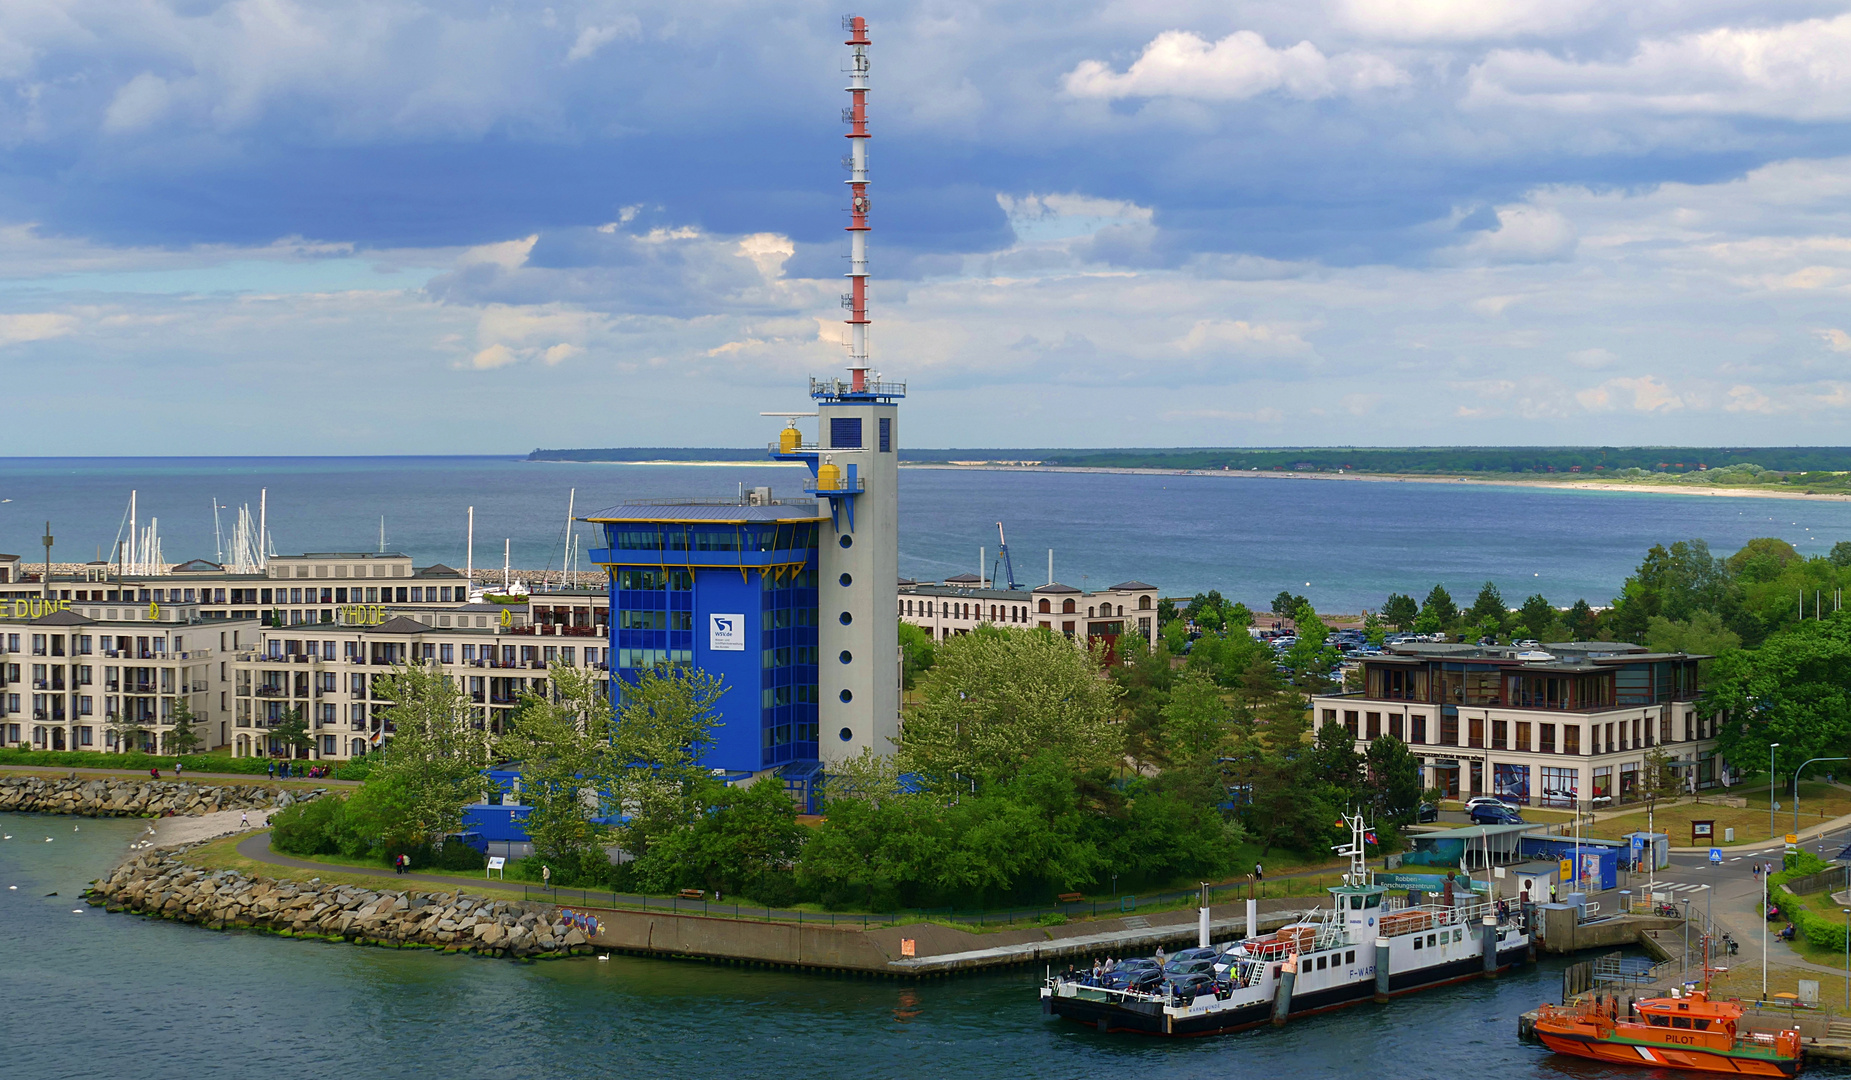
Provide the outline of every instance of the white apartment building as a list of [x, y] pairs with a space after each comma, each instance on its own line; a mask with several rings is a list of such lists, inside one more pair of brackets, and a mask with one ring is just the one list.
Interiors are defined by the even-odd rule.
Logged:
[[1710, 787], [1721, 779], [1715, 738], [1720, 717], [1700, 712], [1697, 655], [1655, 653], [1628, 643], [1572, 642], [1543, 645], [1540, 650], [1437, 644], [1398, 645], [1363, 661], [1365, 687], [1361, 692], [1317, 695], [1311, 701], [1317, 726], [1342, 724], [1363, 752], [1373, 740], [1389, 735], [1404, 741], [1422, 763], [1424, 784], [1454, 798], [1488, 793], [1517, 804], [1591, 808], [1635, 800], [1646, 752], [1662, 746], [1679, 764], [1688, 786]]
[[1153, 644], [1159, 629], [1156, 625], [1157, 587], [1139, 581], [1126, 581], [1095, 593], [1055, 582], [1027, 590], [996, 589], [973, 573], [949, 577], [942, 583], [899, 581], [900, 619], [927, 630], [935, 640], [945, 640], [986, 623], [1006, 626], [1039, 627], [1113, 647], [1120, 636], [1130, 632]]
[[230, 736], [232, 714], [230, 657], [256, 640], [256, 620], [204, 619], [196, 605], [150, 603], [80, 610], [63, 601], [0, 599], [0, 746], [31, 749], [112, 751], [122, 749], [170, 752], [173, 715], [183, 699], [194, 716], [199, 750], [223, 746]]
[[[590, 619], [587, 596], [539, 593], [525, 612], [494, 604], [465, 604], [432, 610], [341, 608], [339, 622], [262, 627], [234, 659], [230, 747], [236, 756], [286, 754], [316, 760], [345, 760], [365, 753], [393, 733], [381, 714], [388, 703], [375, 679], [410, 661], [435, 665], [453, 678], [468, 699], [477, 728], [500, 733], [524, 690], [541, 690], [554, 661], [604, 674], [608, 672], [608, 635], [601, 626], [571, 624], [575, 611]], [[273, 732], [291, 711], [300, 711], [312, 746], [290, 751]], [[545, 607], [544, 622], [530, 622], [530, 610]]]

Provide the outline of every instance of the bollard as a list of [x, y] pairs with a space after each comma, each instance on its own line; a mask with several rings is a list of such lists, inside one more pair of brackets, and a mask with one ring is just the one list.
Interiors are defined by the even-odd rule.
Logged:
[[1291, 998], [1295, 981], [1295, 973], [1298, 955], [1292, 953], [1282, 965], [1280, 974], [1276, 982], [1271, 1022], [1275, 1026], [1284, 1026], [1290, 1013]]
[[1211, 938], [1210, 925], [1210, 909], [1207, 905], [1199, 908], [1198, 941], [1198, 946], [1204, 948], [1209, 947]]
[[1499, 966], [1497, 953], [1498, 936], [1498, 925], [1495, 915], [1486, 915], [1483, 920], [1484, 975], [1488, 978], [1495, 978]]
[[1373, 1000], [1377, 1003], [1385, 1003], [1389, 1000], [1390, 982], [1390, 941], [1384, 937], [1378, 937], [1375, 946], [1375, 987]]
[[1257, 901], [1249, 897], [1246, 901], [1245, 913], [1246, 917], [1246, 927], [1244, 937], [1250, 939], [1257, 936]]

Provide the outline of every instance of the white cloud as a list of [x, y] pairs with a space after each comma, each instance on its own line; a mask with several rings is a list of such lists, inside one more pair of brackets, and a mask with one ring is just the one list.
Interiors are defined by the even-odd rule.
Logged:
[[[1654, 375], [1610, 379], [1601, 385], [1578, 392], [1575, 399], [1584, 407], [1592, 411], [1606, 411], [1629, 407], [1634, 411], [1642, 413], [1668, 412], [1683, 409], [1686, 402]], [[1630, 404], [1621, 399], [1630, 394]]]
[[0, 347], [28, 342], [40, 341], [72, 334], [79, 329], [79, 320], [73, 315], [51, 312], [0, 315]]
[[1345, 53], [1330, 57], [1306, 40], [1281, 50], [1269, 46], [1261, 35], [1249, 30], [1238, 31], [1212, 43], [1192, 32], [1171, 30], [1157, 35], [1122, 75], [1104, 61], [1084, 60], [1063, 78], [1063, 89], [1073, 97], [1109, 100], [1130, 97], [1177, 97], [1212, 101], [1243, 100], [1274, 91], [1307, 100], [1398, 86], [1410, 81], [1407, 74], [1382, 58], [1364, 53]]
[[1731, 26], [1642, 41], [1632, 55], [1620, 61], [1570, 59], [1542, 50], [1494, 50], [1470, 74], [1470, 100], [1484, 109], [1514, 104], [1539, 106], [1574, 114], [1642, 112], [1679, 115], [1744, 115], [1808, 121], [1841, 120], [1851, 115], [1851, 14], [1768, 26]]
[[612, 23], [587, 26], [581, 30], [566, 56], [566, 63], [573, 63], [590, 58], [606, 45], [620, 38], [635, 38], [641, 35], [641, 22], [633, 15], [625, 15]]
[[104, 130], [111, 132], [122, 132], [136, 130], [150, 125], [165, 116], [173, 95], [168, 83], [160, 77], [149, 72], [142, 72], [120, 87], [104, 113]]
[[1619, 362], [1619, 357], [1605, 348], [1596, 347], [1569, 352], [1565, 358], [1569, 363], [1577, 367], [1589, 370], [1598, 370], [1612, 367]]
[[519, 358], [516, 353], [505, 345], [497, 343], [480, 350], [471, 359], [471, 366], [479, 370], [489, 370], [515, 363]]
[[517, 269], [525, 264], [539, 238], [537, 233], [522, 239], [498, 242], [472, 247], [463, 251], [457, 260], [459, 266], [490, 264], [510, 270]]
[[1459, 260], [1495, 263], [1529, 263], [1565, 260], [1575, 252], [1578, 236], [1574, 224], [1558, 209], [1526, 203], [1499, 207], [1496, 211], [1497, 228], [1473, 234], [1472, 239], [1450, 250], [1449, 255]]
[[1233, 353], [1242, 354], [1279, 355], [1309, 352], [1309, 346], [1297, 333], [1276, 327], [1239, 320], [1202, 319], [1196, 322], [1184, 336], [1174, 342], [1174, 348], [1186, 355], [1219, 354]]
[[1847, 334], [1843, 329], [1829, 328], [1817, 332], [1831, 350], [1840, 353], [1851, 352], [1851, 334]]
[[1600, 8], [1593, 0], [1341, 0], [1336, 9], [1340, 23], [1368, 35], [1391, 40], [1431, 42], [1466, 41], [1564, 33], [1586, 24]]

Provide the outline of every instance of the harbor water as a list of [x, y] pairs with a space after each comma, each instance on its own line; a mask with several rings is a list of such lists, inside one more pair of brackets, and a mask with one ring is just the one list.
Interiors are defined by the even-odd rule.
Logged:
[[[1263, 608], [1282, 589], [1307, 596], [1323, 612], [1353, 612], [1380, 605], [1390, 590], [1422, 595], [1442, 582], [1463, 606], [1491, 579], [1513, 605], [1537, 591], [1563, 607], [1579, 598], [1606, 604], [1652, 544], [1702, 537], [1721, 555], [1758, 536], [1781, 536], [1806, 554], [1822, 554], [1851, 535], [1851, 502], [1550, 489], [1533, 486], [1347, 481], [1232, 475], [1164, 475], [908, 468], [900, 471], [900, 572], [921, 580], [977, 571], [980, 547], [995, 560], [998, 520], [1006, 524], [1018, 583], [1044, 584], [1052, 548], [1057, 579], [1090, 590], [1136, 577], [1176, 596], [1212, 589]], [[254, 458], [0, 459], [0, 550], [36, 557], [44, 522], [52, 521], [56, 560], [76, 562], [107, 555], [122, 529], [130, 489], [137, 490], [140, 524], [158, 516], [166, 559], [215, 558], [213, 504], [257, 506], [260, 489], [268, 488], [269, 525], [278, 553], [376, 550], [383, 516], [386, 545], [424, 563], [465, 566], [467, 509], [476, 507], [475, 566], [500, 568], [505, 538], [516, 568], [561, 568], [569, 491], [575, 490], [579, 516], [628, 499], [730, 496], [757, 485], [797, 497], [803, 469], [784, 465], [635, 465], [544, 463], [491, 457]], [[581, 549], [600, 540], [582, 526]], [[227, 534], [236, 511], [219, 512]]]
[[718, 1077], [733, 1078], [955, 1078], [971, 1080], [1149, 1075], [1179, 1080], [1255, 1077], [1592, 1077], [1658, 1075], [1563, 1059], [1516, 1040], [1516, 1016], [1559, 992], [1559, 962], [1546, 961], [1493, 981], [1472, 981], [1379, 1005], [1368, 1004], [1262, 1031], [1192, 1041], [1105, 1034], [1040, 1015], [1036, 973], [1019, 972], [914, 983], [833, 977], [678, 961], [580, 958], [529, 964], [212, 931], [87, 908], [76, 896], [85, 882], [111, 867], [143, 825], [136, 821], [0, 814], [0, 909], [0, 992], [7, 1004], [3, 1073], [26, 1080], [277, 1076], [499, 1078]]

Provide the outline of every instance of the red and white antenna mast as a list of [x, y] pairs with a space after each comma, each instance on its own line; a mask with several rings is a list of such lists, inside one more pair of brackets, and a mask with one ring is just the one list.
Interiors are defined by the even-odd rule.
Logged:
[[868, 356], [867, 331], [869, 322], [867, 307], [869, 200], [867, 194], [867, 98], [869, 73], [867, 22], [862, 16], [844, 17], [843, 26], [852, 35], [845, 43], [852, 48], [848, 90], [851, 96], [851, 106], [842, 116], [852, 129], [846, 136], [851, 144], [849, 185], [852, 193], [851, 223], [847, 228], [851, 235], [850, 278], [852, 291], [846, 299], [851, 312], [850, 366], [853, 393], [865, 393], [867, 388]]

